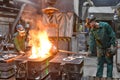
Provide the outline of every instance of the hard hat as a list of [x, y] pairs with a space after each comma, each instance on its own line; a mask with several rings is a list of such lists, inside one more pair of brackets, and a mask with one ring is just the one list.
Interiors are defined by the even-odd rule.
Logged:
[[86, 18], [86, 22], [89, 23], [96, 20], [96, 17], [93, 15], [91, 15]]
[[91, 22], [96, 20], [96, 17], [93, 15], [91, 15], [87, 17], [85, 22], [85, 26], [88, 27], [90, 27], [90, 24]]
[[19, 24], [19, 25], [16, 26], [17, 31], [20, 32], [25, 32], [25, 30], [23, 26]]

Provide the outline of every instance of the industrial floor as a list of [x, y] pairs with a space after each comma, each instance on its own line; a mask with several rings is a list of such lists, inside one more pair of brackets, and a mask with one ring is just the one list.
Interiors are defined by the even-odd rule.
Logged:
[[[89, 77], [87, 76], [95, 77], [97, 68], [97, 57], [88, 57], [84, 59], [84, 77]], [[116, 56], [114, 56], [114, 62], [113, 73], [113, 77], [114, 79], [112, 80], [116, 79], [114, 80], [120, 80], [120, 72], [117, 71], [116, 64], [115, 59], [116, 61]], [[117, 60], [120, 65], [120, 48], [118, 48], [117, 55], [118, 60], [117, 58]], [[106, 67], [107, 67], [105, 63], [104, 67], [104, 71], [103, 76], [104, 79], [101, 80], [107, 80], [105, 79], [106, 77]], [[118, 41], [118, 46], [120, 46], [120, 38]], [[86, 79], [84, 78], [84, 80], [88, 80]], [[95, 80], [97, 80], [96, 78]], [[90, 79], [89, 78], [89, 80], [90, 80]], [[91, 80], [92, 80], [92, 79], [91, 78]], [[93, 78], [93, 80], [94, 80], [94, 79]]]
[[[89, 77], [87, 76], [95, 77], [97, 68], [97, 58], [95, 57], [91, 58], [86, 58], [84, 61], [84, 77]], [[120, 80], [120, 72], [118, 72], [116, 67], [115, 60], [114, 61], [113, 74], [113, 78], [116, 80]], [[107, 67], [105, 63], [104, 67], [104, 71], [103, 76], [104, 79], [101, 80], [107, 80], [105, 79], [106, 77], [106, 67]], [[86, 79], [84, 78], [84, 80], [88, 80]], [[119, 60], [120, 62], [120, 59]], [[92, 62], [92, 63], [91, 64], [91, 62]], [[96, 79], [95, 78], [95, 80], [96, 80]]]
[[[82, 80], [99, 80], [94, 78], [96, 73], [97, 63], [97, 57], [88, 57], [84, 59], [84, 72], [83, 79]], [[113, 73], [113, 77], [114, 79], [112, 80], [120, 80], [120, 72], [117, 71], [115, 60], [116, 57], [114, 55], [114, 62]], [[103, 79], [100, 80], [106, 80], [106, 63], [104, 66], [104, 70]], [[119, 64], [120, 62], [120, 49], [119, 47], [118, 51], [117, 55], [118, 53], [118, 60], [117, 58]], [[14, 76], [9, 79], [0, 79], [1, 80], [15, 80], [15, 77]], [[90, 78], [88, 79], [88, 76], [91, 76], [91, 79]], [[119, 44], [118, 44], [120, 47], [120, 41], [119, 39]]]
[[[93, 78], [89, 79], [88, 78], [88, 76], [94, 77], [96, 73], [97, 63], [97, 58], [95, 57], [88, 57], [84, 59], [84, 76], [83, 74], [84, 79], [81, 80], [94, 80]], [[114, 60], [114, 65], [113, 72], [113, 76], [114, 80], [119, 80], [120, 80], [120, 71], [119, 73], [116, 68], [115, 59]], [[103, 77], [105, 77], [101, 80], [107, 80], [105, 79], [106, 75], [106, 63], [104, 66], [104, 73]], [[15, 78], [13, 77], [9, 79], [0, 79], [1, 80], [15, 80]], [[119, 59], [120, 62], [120, 57]], [[120, 54], [118, 55], [120, 56]], [[98, 79], [94, 79], [96, 80]], [[118, 78], [119, 78], [119, 79], [118, 79]]]

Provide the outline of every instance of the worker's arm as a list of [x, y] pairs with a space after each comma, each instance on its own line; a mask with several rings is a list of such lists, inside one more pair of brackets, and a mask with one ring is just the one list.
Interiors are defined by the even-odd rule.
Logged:
[[87, 51], [91, 54], [92, 53], [94, 53], [95, 42], [95, 38], [92, 32], [92, 30], [89, 34], [89, 43], [88, 41], [89, 45], [89, 50]]
[[109, 24], [106, 24], [106, 28], [108, 29], [106, 29], [110, 38], [110, 44], [114, 46], [118, 46], [116, 44], [116, 37], [115, 33], [112, 28]]
[[110, 45], [110, 49], [109, 47], [106, 55], [109, 56], [107, 57], [115, 55], [117, 52], [117, 46], [116, 41], [116, 37], [115, 33], [112, 28], [109, 24], [106, 24], [106, 28], [108, 29], [106, 29], [109, 36], [110, 40], [109, 42], [111, 46]]

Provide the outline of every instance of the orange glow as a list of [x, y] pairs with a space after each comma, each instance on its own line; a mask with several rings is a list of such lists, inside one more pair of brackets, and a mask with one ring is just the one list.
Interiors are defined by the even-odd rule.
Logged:
[[31, 38], [29, 42], [29, 43], [32, 47], [31, 51], [32, 53], [30, 57], [28, 57], [33, 59], [34, 58], [45, 57], [45, 55], [48, 55], [52, 46], [52, 43], [49, 41], [47, 33], [44, 28], [43, 30], [42, 27], [45, 27], [40, 23], [42, 22], [39, 22], [39, 26], [37, 23], [38, 27], [32, 30], [30, 30], [29, 34], [30, 32], [30, 36]]

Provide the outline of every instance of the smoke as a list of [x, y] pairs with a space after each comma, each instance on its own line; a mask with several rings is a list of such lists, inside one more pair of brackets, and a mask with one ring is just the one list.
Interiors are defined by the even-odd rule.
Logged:
[[[46, 0], [35, 0], [31, 0], [30, 2], [29, 2], [29, 1], [30, 0], [25, 0], [27, 1], [30, 3], [31, 1], [32, 2], [35, 4], [36, 2], [36, 6], [37, 5], [41, 6], [38, 8], [34, 7], [34, 6], [29, 4], [25, 7], [25, 11], [23, 13], [22, 18], [21, 16], [22, 20], [24, 20], [26, 22], [30, 22], [31, 25], [35, 27], [36, 27], [36, 25], [39, 19], [39, 21], [42, 21], [42, 17], [44, 21], [45, 16], [41, 14], [37, 13], [39, 12], [43, 13], [41, 12], [43, 8], [43, 5], [47, 5], [46, 2]], [[65, 1], [67, 0], [55, 0], [55, 6], [54, 4], [55, 8], [59, 9], [59, 12], [63, 11], [64, 13], [64, 11], [67, 12], [74, 10], [73, 9], [73, 2], [72, 4], [73, 0]], [[56, 17], [48, 17], [47, 20], [49, 22], [53, 21], [51, 22], [55, 21], [54, 18]], [[51, 0], [47, 0], [48, 1], [53, 1]]]
[[74, 0], [68, 0], [70, 1], [66, 0], [57, 0], [55, 5], [53, 6], [59, 9], [61, 13], [62, 12], [73, 12], [74, 10]]
[[43, 22], [43, 18], [42, 14], [40, 14], [37, 12], [41, 9], [35, 8], [34, 6], [27, 4], [29, 5], [26, 5], [23, 13], [21, 17], [22, 20], [29, 23], [30, 25], [29, 36], [31, 34], [35, 34], [36, 36], [39, 35], [39, 32], [47, 31], [46, 30], [47, 27], [46, 27]]
[[23, 13], [21, 17], [22, 19], [23, 20], [27, 22], [28, 22], [34, 19], [35, 17], [36, 14], [37, 16], [37, 9], [30, 5], [26, 5]]

